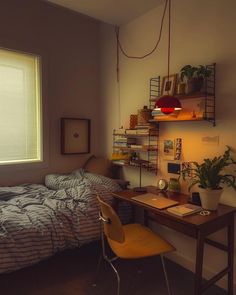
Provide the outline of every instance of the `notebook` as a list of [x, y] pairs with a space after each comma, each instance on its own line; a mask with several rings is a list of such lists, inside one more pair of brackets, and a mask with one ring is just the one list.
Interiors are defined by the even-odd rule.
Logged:
[[146, 194], [139, 195], [134, 197], [132, 197], [132, 199], [139, 202], [153, 207], [159, 209], [164, 209], [178, 204], [178, 202], [167, 198], [162, 196], [150, 193], [146, 193]]
[[184, 205], [175, 206], [167, 209], [167, 211], [173, 214], [175, 214], [179, 216], [184, 216], [196, 213], [202, 210], [203, 209], [199, 206], [191, 204], [182, 204]]

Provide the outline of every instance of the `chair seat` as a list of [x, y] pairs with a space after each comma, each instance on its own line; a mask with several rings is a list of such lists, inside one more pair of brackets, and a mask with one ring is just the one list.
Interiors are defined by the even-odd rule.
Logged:
[[113, 251], [118, 257], [128, 259], [133, 259], [151, 256], [157, 255], [169, 252], [175, 250], [175, 248], [157, 234], [150, 230], [150, 229], [139, 224], [130, 224], [122, 226], [125, 234], [125, 239], [124, 243], [120, 243], [115, 241], [108, 238], [109, 244]]

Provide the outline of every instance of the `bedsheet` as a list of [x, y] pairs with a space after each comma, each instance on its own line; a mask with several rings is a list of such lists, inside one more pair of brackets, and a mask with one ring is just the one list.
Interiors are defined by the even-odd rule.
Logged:
[[69, 175], [48, 175], [45, 180], [45, 185], [32, 184], [28, 184], [15, 187], [0, 187], [0, 273], [16, 270], [35, 263], [50, 256], [59, 251], [70, 248], [78, 247], [93, 240], [98, 239], [100, 231], [100, 225], [98, 221], [98, 213], [99, 209], [96, 197], [97, 194], [101, 195], [104, 200], [111, 202], [112, 198], [111, 192], [116, 191], [120, 189], [116, 182], [103, 176], [95, 175], [79, 170]]

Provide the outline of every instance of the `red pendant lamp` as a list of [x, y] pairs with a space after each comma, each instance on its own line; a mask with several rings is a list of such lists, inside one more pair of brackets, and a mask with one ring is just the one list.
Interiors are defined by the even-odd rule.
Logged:
[[[162, 96], [156, 101], [154, 110], [159, 110], [163, 113], [166, 114], [170, 114], [177, 110], [181, 110], [182, 108], [180, 101], [175, 97], [174, 96], [169, 94], [169, 90], [167, 91], [167, 95]], [[168, 35], [168, 74], [167, 83], [170, 83], [170, 59], [171, 35], [171, 0], [169, 0], [168, 11], [169, 24]]]

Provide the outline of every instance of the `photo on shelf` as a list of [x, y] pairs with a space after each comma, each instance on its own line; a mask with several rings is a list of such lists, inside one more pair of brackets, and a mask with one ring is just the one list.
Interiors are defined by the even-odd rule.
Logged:
[[171, 75], [170, 74], [168, 78], [168, 76], [163, 77], [162, 82], [162, 86], [161, 93], [162, 97], [164, 95], [174, 95], [176, 87], [176, 85], [177, 75], [175, 74]]

